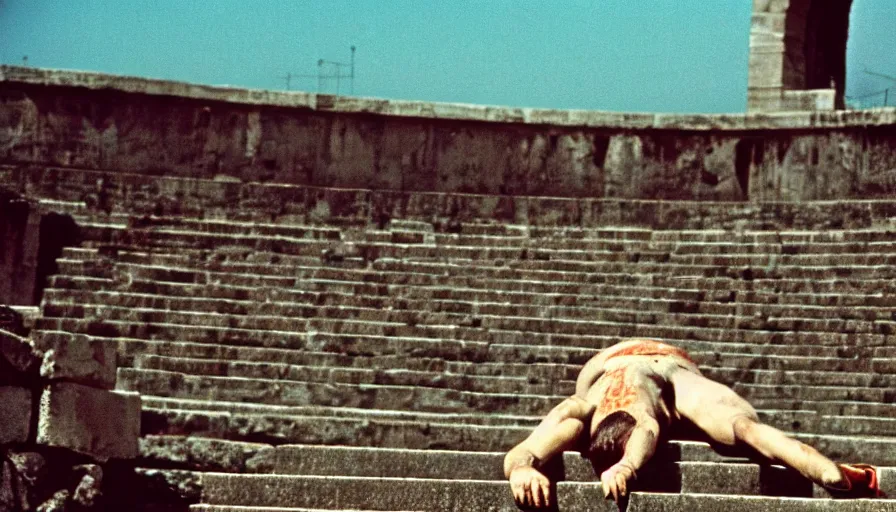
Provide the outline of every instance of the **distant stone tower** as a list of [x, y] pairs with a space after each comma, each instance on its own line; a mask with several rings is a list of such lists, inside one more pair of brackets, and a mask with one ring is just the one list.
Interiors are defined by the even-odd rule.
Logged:
[[760, 112], [843, 109], [846, 72], [846, 49], [852, 0], [754, 0], [751, 29], [748, 95], [748, 112]]

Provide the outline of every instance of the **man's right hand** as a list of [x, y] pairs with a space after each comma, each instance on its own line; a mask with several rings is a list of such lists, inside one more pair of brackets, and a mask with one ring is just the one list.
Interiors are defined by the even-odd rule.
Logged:
[[519, 467], [513, 470], [509, 478], [513, 495], [517, 504], [526, 507], [546, 507], [550, 506], [550, 482], [548, 478], [536, 469], [532, 467]]

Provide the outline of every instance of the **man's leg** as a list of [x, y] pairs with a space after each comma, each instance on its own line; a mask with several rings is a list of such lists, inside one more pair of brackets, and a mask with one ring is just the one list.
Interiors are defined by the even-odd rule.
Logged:
[[813, 448], [788, 436], [776, 428], [760, 423], [753, 407], [745, 400], [729, 388], [690, 371], [681, 370], [672, 375], [672, 381], [675, 391], [677, 411], [696, 425], [715, 441], [724, 445], [733, 446], [741, 443], [749, 446], [768, 459], [785, 464], [816, 483], [835, 490], [850, 490], [854, 483], [859, 486], [876, 487], [876, 477], [872, 469], [871, 474], [861, 468], [847, 466], [842, 468]]

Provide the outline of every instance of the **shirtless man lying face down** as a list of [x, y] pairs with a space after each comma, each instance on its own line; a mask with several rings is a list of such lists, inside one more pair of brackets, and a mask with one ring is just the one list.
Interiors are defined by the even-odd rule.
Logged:
[[626, 495], [629, 482], [654, 453], [659, 439], [672, 427], [682, 424], [693, 425], [713, 442], [726, 447], [745, 446], [775, 462], [791, 467], [809, 479], [840, 495], [858, 497], [879, 497], [876, 468], [866, 465], [838, 465], [814, 449], [759, 421], [752, 406], [729, 388], [702, 376], [695, 363], [684, 350], [657, 341], [635, 339], [622, 342], [601, 352], [586, 363], [577, 379], [575, 394], [556, 406], [524, 441], [513, 448], [505, 457], [504, 472], [510, 482], [514, 498], [519, 505], [533, 507], [550, 506], [550, 481], [539, 469], [544, 462], [563, 451], [583, 446], [581, 437], [587, 435], [584, 453], [599, 470], [608, 468], [600, 474], [604, 495], [617, 500]]

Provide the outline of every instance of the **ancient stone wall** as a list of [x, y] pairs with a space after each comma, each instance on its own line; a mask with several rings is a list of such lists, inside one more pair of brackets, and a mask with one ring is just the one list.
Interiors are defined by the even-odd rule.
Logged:
[[799, 200], [882, 197], [896, 192], [896, 112], [765, 115], [658, 115], [524, 109], [377, 100], [219, 88], [104, 75], [3, 67], [0, 71], [0, 164], [45, 165], [179, 177], [387, 190], [574, 197], [738, 201]]

